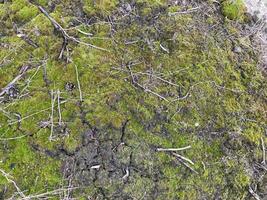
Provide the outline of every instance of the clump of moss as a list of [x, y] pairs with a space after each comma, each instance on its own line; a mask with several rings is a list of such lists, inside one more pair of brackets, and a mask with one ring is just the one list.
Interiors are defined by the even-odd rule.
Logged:
[[223, 15], [229, 19], [233, 20], [237, 20], [242, 21], [244, 20], [246, 8], [245, 7], [243, 0], [224, 0], [222, 4], [222, 11]]
[[95, 15], [93, 14], [100, 13], [106, 15], [110, 14], [113, 9], [115, 8], [118, 3], [118, 0], [96, 0], [98, 1], [85, 0], [83, 8], [85, 12], [86, 13], [90, 15]]

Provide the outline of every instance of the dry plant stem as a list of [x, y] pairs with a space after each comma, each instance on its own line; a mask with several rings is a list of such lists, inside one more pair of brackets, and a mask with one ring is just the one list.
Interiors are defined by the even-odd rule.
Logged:
[[172, 151], [172, 155], [181, 163], [186, 167], [192, 171], [193, 172], [197, 174], [199, 173], [193, 169], [188, 163], [187, 165], [187, 162], [193, 165], [194, 165], [194, 162], [193, 162], [189, 159], [176, 153], [173, 153]]
[[169, 102], [169, 100], [157, 93], [147, 88], [146, 88], [135, 80], [135, 76], [132, 71], [130, 66], [128, 66], [128, 70], [129, 70], [133, 85], [137, 86], [142, 89], [145, 91], [143, 92], [148, 92], [160, 98], [161, 99], [166, 101]]
[[129, 176], [129, 170], [127, 166], [126, 171], [125, 175], [121, 178], [124, 180], [128, 178]]
[[195, 12], [199, 9], [201, 8], [199, 7], [194, 7], [196, 8], [192, 8], [185, 11], [181, 11], [170, 13], [169, 12], [169, 16], [174, 16], [180, 14], [188, 14], [194, 12]]
[[54, 113], [54, 106], [56, 98], [56, 94], [54, 97], [54, 92], [55, 91], [51, 90], [51, 120], [50, 118], [51, 128], [49, 140], [52, 141], [53, 137], [54, 125], [53, 119], [54, 115], [53, 117]]
[[[74, 190], [78, 188], [79, 187], [72, 187], [70, 188], [62, 188], [51, 191], [46, 192], [44, 193], [33, 195], [26, 196], [19, 198], [15, 199], [18, 200], [25, 200], [40, 199], [49, 199], [53, 196], [56, 196], [61, 194], [66, 191], [70, 190]], [[11, 199], [7, 199], [9, 200], [13, 200], [13, 198], [9, 198]]]
[[177, 148], [157, 148], [157, 151], [160, 152], [167, 152], [180, 151], [184, 150], [189, 149], [192, 147], [190, 146], [185, 146], [187, 147]]
[[249, 187], [249, 193], [257, 200], [261, 200], [261, 199], [258, 194], [255, 193], [251, 187]]
[[[28, 79], [27, 78], [27, 83], [25, 87], [22, 89], [20, 93], [22, 94], [30, 85], [30, 84], [33, 79], [38, 73], [42, 65], [41, 65], [39, 66], [38, 66], [34, 74]], [[23, 97], [21, 94], [19, 98], [22, 98]]]
[[176, 153], [173, 153], [171, 154], [178, 158], [183, 160], [193, 165], [194, 165], [194, 162], [187, 158], [180, 155]]
[[17, 76], [5, 87], [4, 87], [0, 93], [0, 96], [4, 95], [8, 90], [9, 88], [13, 86], [16, 82], [20, 80], [25, 73], [26, 73], [29, 68], [29, 66], [25, 66], [18, 76]]
[[80, 41], [80, 40], [69, 35], [68, 34], [58, 22], [50, 16], [42, 6], [38, 6], [39, 10], [48, 18], [55, 28], [57, 30], [60, 32], [61, 32], [63, 39], [64, 39], [62, 47], [59, 58], [62, 58], [63, 54], [63, 52], [65, 49], [67, 45], [69, 39], [70, 40], [74, 42], [78, 42], [77, 43], [85, 45], [99, 50], [108, 51], [108, 50], [85, 42]]
[[33, 113], [18, 120], [10, 122], [9, 124], [8, 122], [8, 125], [12, 125], [18, 123], [19, 123], [24, 120], [36, 115], [49, 110], [52, 108], [50, 107], [45, 109], [44, 109], [37, 112]]
[[[22, 121], [34, 116], [47, 111], [51, 110], [51, 106], [49, 107], [44, 109], [33, 113], [27, 116], [23, 117], [20, 119], [15, 121], [11, 121], [11, 122], [7, 124], [10, 125], [11, 125], [22, 122]], [[66, 99], [65, 101], [61, 101], [60, 104], [63, 104], [67, 102]]]
[[62, 117], [60, 103], [61, 105], [60, 100], [60, 90], [57, 90], [57, 99], [58, 107], [59, 121], [59, 125], [61, 125], [62, 121]]
[[192, 171], [193, 172], [197, 174], [199, 173], [196, 171], [188, 164], [181, 159], [179, 158], [176, 159], [186, 167]]
[[76, 78], [79, 92], [80, 101], [82, 102], [83, 100], [81, 87], [79, 79], [79, 75], [77, 65], [73, 65], [75, 66]]
[[15, 140], [23, 138], [27, 136], [27, 134], [25, 135], [20, 136], [9, 138], [0, 138], [0, 141], [6, 141]]
[[0, 169], [0, 171], [4, 177], [5, 177], [7, 181], [13, 184], [17, 191], [19, 195], [23, 198], [27, 197], [24, 195], [24, 194], [17, 185], [15, 181], [11, 179], [13, 179], [13, 177], [6, 173], [4, 170]]
[[266, 151], [263, 138], [261, 136], [261, 141], [263, 154], [261, 155], [263, 155], [263, 159], [262, 164], [265, 165], [266, 165]]
[[[155, 74], [144, 72], [133, 72], [133, 75], [141, 74], [142, 75], [152, 76], [153, 77], [160, 80], [165, 83], [176, 87], [178, 87], [180, 86], [174, 83], [164, 79], [159, 76], [156, 76]], [[127, 72], [128, 71], [119, 68], [113, 67], [111, 68], [119, 71]]]

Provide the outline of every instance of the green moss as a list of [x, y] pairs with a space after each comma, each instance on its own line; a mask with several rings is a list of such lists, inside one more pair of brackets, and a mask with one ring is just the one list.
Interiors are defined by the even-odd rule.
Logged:
[[23, 22], [27, 21], [31, 19], [35, 16], [36, 16], [38, 12], [37, 8], [32, 6], [33, 7], [24, 6], [26, 7], [24, 7], [17, 12], [15, 18], [20, 21], [24, 21]]
[[222, 12], [224, 16], [232, 20], [236, 20], [243, 21], [245, 16], [244, 14], [245, 12], [245, 6], [243, 2], [243, 0], [224, 0], [222, 4]]
[[104, 15], [109, 15], [116, 6], [118, 3], [118, 1], [116, 0], [111, 0], [113, 1], [107, 0], [99, 0], [92, 2], [94, 1], [89, 0], [85, 0], [84, 3], [83, 9], [87, 14], [92, 15], [97, 13], [106, 14]]
[[[167, 7], [166, 1], [137, 1], [134, 12], [127, 17], [116, 11], [121, 4], [117, 1], [85, 1], [83, 9], [93, 19], [92, 24], [72, 27], [73, 15], [66, 12], [66, 7], [75, 8], [76, 1], [59, 3], [51, 14], [66, 30], [71, 35], [82, 40], [109, 50], [102, 51], [69, 41], [68, 47], [70, 62], [57, 59], [62, 46], [62, 37], [56, 33], [50, 21], [42, 14], [37, 15], [35, 9], [25, 1], [18, 0], [8, 4], [11, 9], [11, 18], [23, 22], [23, 31], [31, 30], [27, 36], [40, 46], [33, 48], [13, 33], [1, 38], [0, 60], [11, 62], [0, 68], [0, 88], [4, 87], [17, 76], [22, 66], [30, 63], [31, 69], [15, 84], [22, 96], [16, 99], [6, 97], [7, 101], [0, 103], [0, 126], [1, 138], [11, 138], [26, 135], [16, 140], [1, 140], [0, 155], [1, 159], [0, 168], [10, 173], [18, 185], [30, 195], [45, 189], [47, 190], [59, 188], [66, 184], [60, 171], [63, 166], [62, 158], [66, 163], [69, 159], [59, 149], [76, 154], [83, 148], [81, 135], [91, 126], [95, 127], [99, 141], [90, 143], [99, 145], [102, 163], [108, 158], [114, 158], [114, 162], [102, 168], [96, 173], [100, 178], [96, 178], [94, 184], [83, 185], [73, 193], [73, 198], [86, 198], [91, 195], [94, 199], [113, 198], [119, 191], [120, 197], [142, 199], [215, 199], [218, 192], [222, 199], [241, 199], [247, 195], [247, 188], [254, 180], [248, 172], [253, 161], [263, 158], [259, 147], [261, 139], [264, 135], [264, 127], [266, 123], [266, 81], [256, 68], [257, 59], [248, 48], [251, 44], [247, 39], [224, 36], [218, 37], [218, 30], [210, 29], [208, 33], [202, 30], [220, 19], [221, 15], [210, 12], [208, 22], [191, 12], [186, 15], [168, 16], [168, 12], [179, 12], [180, 7], [176, 6]], [[169, 148], [183, 147], [191, 145], [190, 149], [178, 153], [192, 160], [195, 164], [190, 166], [199, 174], [194, 173], [171, 155], [167, 153], [154, 151], [156, 147]], [[240, 2], [230, 3], [226, 0], [223, 4], [226, 17], [239, 20], [243, 17], [236, 10]], [[60, 91], [60, 107], [56, 99], [53, 109], [54, 140], [50, 141], [52, 108], [50, 91]], [[240, 28], [227, 19], [224, 24], [218, 24], [218, 29], [226, 29], [230, 35], [240, 36]], [[244, 49], [241, 55], [236, 55], [232, 50], [234, 44], [238, 44]], [[142, 88], [133, 83], [132, 76], [127, 67], [128, 63], [138, 63], [131, 66], [132, 73]], [[102, 23], [111, 13], [116, 21], [112, 24]], [[127, 166], [130, 171], [128, 181], [122, 180]], [[114, 155], [105, 157], [105, 147], [109, 148]], [[75, 30], [76, 28], [94, 35], [89, 37]], [[62, 135], [59, 119], [68, 132]], [[15, 190], [10, 183], [10, 191], [5, 197], [10, 197]], [[70, 90], [66, 90], [66, 83], [72, 83], [75, 87]], [[12, 29], [12, 23], [7, 20], [5, 30]], [[78, 185], [80, 180], [73, 176], [73, 183]], [[1, 176], [0, 187], [4, 188], [5, 181]], [[124, 132], [124, 145], [120, 144], [123, 130]], [[1, 16], [6, 17], [8, 12], [1, 11]], [[80, 102], [79, 82], [81, 88], [82, 102]], [[39, 1], [41, 5], [46, 5], [46, 1]], [[21, 122], [17, 124], [18, 116], [22, 118]], [[127, 126], [123, 129], [123, 125], [128, 120]], [[120, 166], [117, 172], [115, 164]]]

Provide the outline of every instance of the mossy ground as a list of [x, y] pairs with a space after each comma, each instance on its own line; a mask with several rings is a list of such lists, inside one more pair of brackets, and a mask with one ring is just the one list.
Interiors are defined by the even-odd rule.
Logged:
[[245, 14], [246, 8], [244, 4], [243, 0], [224, 0], [222, 3], [222, 12], [224, 16], [232, 20], [236, 20], [243, 21], [245, 17]]
[[[111, 1], [63, 1], [59, 3], [52, 1], [40, 1], [31, 3], [21, 0], [0, 4], [0, 23], [3, 28], [0, 32], [0, 88], [3, 88], [17, 76], [23, 67], [29, 66], [29, 70], [11, 89], [17, 93], [14, 97], [8, 93], [2, 96], [0, 105], [1, 155], [0, 169], [10, 174], [20, 189], [27, 196], [39, 194], [60, 189], [60, 192], [47, 194], [55, 199], [66, 197], [84, 199], [159, 199], [250, 199], [249, 187], [254, 188], [257, 184], [259, 196], [265, 193], [266, 177], [258, 181], [258, 177], [265, 177], [261, 162], [263, 157], [262, 142], [266, 144], [266, 104], [267, 86], [266, 79], [257, 69], [257, 56], [252, 50], [250, 40], [247, 36], [242, 34], [243, 27], [236, 21], [225, 20], [220, 14], [222, 8], [215, 2], [205, 3], [193, 2], [189, 5], [164, 1], [137, 1], [133, 2]], [[37, 4], [42, 5], [50, 14], [69, 34], [83, 41], [107, 49], [103, 51], [70, 41], [62, 59], [58, 59], [63, 42], [60, 33], [54, 30], [53, 25], [37, 8]], [[183, 147], [191, 144], [190, 149], [178, 153], [194, 161], [193, 172], [172, 156], [163, 152], [156, 152], [155, 148], [172, 148]], [[0, 174], [0, 198], [6, 199], [12, 196], [19, 197], [13, 183]], [[18, 37], [18, 33], [26, 34], [27, 38], [36, 43], [38, 47], [31, 45], [25, 39]], [[79, 187], [68, 193], [63, 190], [67, 187]], [[99, 170], [91, 168], [100, 164]], [[242, 50], [235, 52], [236, 46]]]

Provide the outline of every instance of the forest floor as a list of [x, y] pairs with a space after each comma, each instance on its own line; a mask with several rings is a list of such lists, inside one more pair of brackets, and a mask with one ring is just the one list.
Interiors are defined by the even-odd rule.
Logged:
[[267, 163], [266, 159], [267, 137], [267, 86], [264, 56], [264, 43], [260, 40], [264, 34], [264, 21], [250, 14], [241, 0], [208, 0], [95, 0], [30, 0], [0, 0], [0, 199], [18, 200], [37, 199], [82, 199], [179, 199], [184, 200], [225, 199], [265, 199], [267, 194]]

